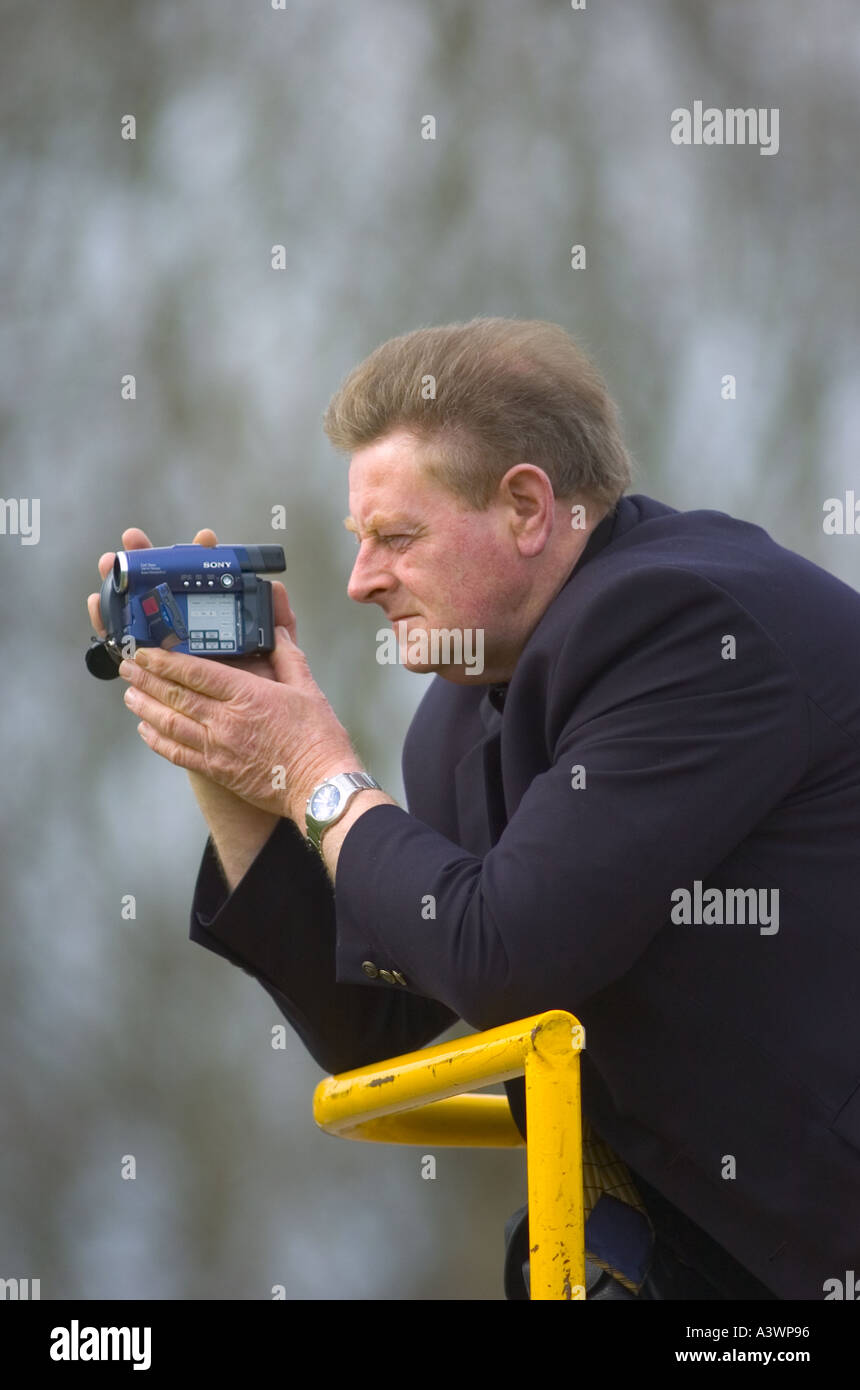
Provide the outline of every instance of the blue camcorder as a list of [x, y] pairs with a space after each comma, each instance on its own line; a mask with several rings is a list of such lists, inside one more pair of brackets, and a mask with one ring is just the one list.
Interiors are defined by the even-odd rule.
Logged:
[[139, 646], [152, 646], [209, 658], [228, 658], [272, 651], [275, 646], [272, 585], [257, 574], [281, 572], [287, 568], [282, 546], [267, 544], [257, 546], [176, 544], [170, 547], [117, 551], [112, 570], [104, 579], [100, 594], [100, 612], [106, 638], [93, 638], [84, 658], [91, 673], [102, 681], [117, 678], [119, 663]]

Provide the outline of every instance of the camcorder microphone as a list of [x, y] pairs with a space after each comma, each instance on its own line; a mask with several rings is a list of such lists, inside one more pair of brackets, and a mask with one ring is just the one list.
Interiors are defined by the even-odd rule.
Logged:
[[272, 587], [269, 581], [258, 578], [258, 573], [283, 572], [286, 568], [284, 549], [277, 545], [217, 545], [176, 544], [170, 547], [119, 551], [101, 587], [99, 607], [106, 638], [93, 638], [84, 658], [92, 675], [103, 680], [117, 679], [120, 661], [133, 656], [137, 646], [159, 647], [188, 654], [220, 659], [274, 651], [275, 644]]

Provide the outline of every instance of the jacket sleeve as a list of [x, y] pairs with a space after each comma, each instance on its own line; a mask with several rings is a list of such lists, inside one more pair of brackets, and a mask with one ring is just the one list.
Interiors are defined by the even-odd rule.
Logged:
[[334, 892], [322, 862], [290, 819], [281, 820], [232, 894], [222, 876], [211, 837], [207, 840], [195, 888], [191, 912], [190, 938], [256, 978], [300, 1037], [313, 1058], [328, 1073], [336, 1073], [380, 1061], [422, 1047], [457, 1020], [457, 1015], [438, 1001], [398, 990], [380, 994], [365, 986], [370, 983], [359, 969], [359, 983], [337, 983], [335, 976], [335, 929]]
[[572, 1009], [628, 971], [671, 915], [673, 891], [705, 879], [802, 777], [809, 756], [808, 708], [794, 669], [752, 616], [723, 589], [697, 574], [666, 565], [619, 576], [576, 609], [553, 662], [543, 650], [545, 703], [518, 707], [517, 674], [510, 685], [504, 717], [512, 739], [527, 717], [529, 742], [542, 739], [546, 766], [529, 780], [497, 844], [480, 860], [395, 806], [373, 806], [355, 822], [342, 844], [336, 879], [338, 981], [355, 981], [364, 958], [404, 976], [410, 988], [443, 1001], [476, 1029], [488, 1028], [553, 1007]]

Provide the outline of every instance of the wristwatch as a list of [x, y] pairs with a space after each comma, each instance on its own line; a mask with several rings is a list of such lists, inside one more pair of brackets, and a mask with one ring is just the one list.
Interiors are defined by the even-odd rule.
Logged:
[[362, 772], [350, 772], [337, 775], [317, 785], [306, 802], [306, 815], [307, 837], [317, 850], [321, 852], [321, 839], [325, 830], [340, 819], [354, 795], [362, 789], [382, 789], [380, 784], [369, 774]]

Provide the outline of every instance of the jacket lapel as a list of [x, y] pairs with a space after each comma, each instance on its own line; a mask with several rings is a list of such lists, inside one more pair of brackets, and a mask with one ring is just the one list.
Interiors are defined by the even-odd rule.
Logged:
[[[485, 856], [501, 836], [508, 819], [502, 776], [501, 751], [501, 726], [506, 686], [490, 686], [478, 707], [486, 733], [458, 762], [455, 769], [456, 802], [458, 822], [457, 842], [468, 852], [479, 857]], [[624, 496], [594, 530], [563, 587], [597, 554], [611, 541], [629, 529], [640, 517], [639, 502]]]
[[479, 857], [485, 856], [499, 838], [507, 821], [501, 777], [501, 716], [486, 695], [481, 703], [481, 714], [487, 733], [458, 763], [455, 770], [455, 779], [458, 825], [458, 841], [466, 851]]

